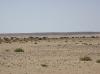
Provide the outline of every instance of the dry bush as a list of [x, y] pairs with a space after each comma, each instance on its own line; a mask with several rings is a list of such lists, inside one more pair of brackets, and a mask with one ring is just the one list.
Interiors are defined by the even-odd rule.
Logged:
[[9, 41], [9, 38], [5, 37], [2, 39], [5, 41]]
[[67, 42], [68, 42], [68, 40], [64, 41]]
[[3, 42], [7, 43], [11, 43], [11, 40], [9, 38], [5, 37], [3, 38]]
[[11, 40], [14, 40], [16, 38], [14, 37], [10, 37]]
[[4, 51], [8, 52], [11, 50], [7, 49]]
[[74, 38], [76, 37], [71, 37]]
[[52, 41], [51, 40], [51, 38], [48, 38], [48, 42]]
[[39, 44], [36, 42], [34, 42], [34, 44]]
[[92, 61], [92, 59], [90, 57], [86, 56], [83, 57], [79, 59], [82, 61]]
[[88, 43], [87, 43], [83, 43], [81, 44], [88, 45]]
[[60, 39], [66, 39], [71, 37], [60, 37]]
[[25, 42], [28, 42], [29, 41], [28, 38], [23, 38], [24, 43]]
[[2, 40], [0, 36], [0, 45], [2, 42]]
[[78, 41], [81, 42], [83, 41]]
[[17, 38], [18, 40], [16, 41], [23, 43], [24, 42], [24, 38]]
[[39, 37], [33, 37], [35, 38], [32, 40], [37, 41], [39, 40]]
[[42, 40], [42, 38], [40, 38], [37, 40]]
[[12, 42], [16, 42], [16, 37], [11, 37], [10, 40]]
[[91, 36], [91, 38], [97, 38], [95, 36]]
[[88, 44], [91, 45], [93, 44]]
[[42, 37], [43, 40], [47, 40], [49, 38], [47, 37]]
[[19, 38], [16, 38], [12, 41], [15, 42], [19, 41]]
[[40, 37], [35, 37], [36, 40], [40, 39], [38, 38]]
[[84, 36], [82, 37], [80, 38], [87, 38]]
[[100, 63], [100, 59], [99, 59], [95, 61], [97, 62], [95, 63]]
[[74, 44], [78, 44], [80, 43], [76, 43]]
[[34, 37], [29, 37], [28, 40], [32, 42], [34, 39]]
[[47, 67], [49, 66], [45, 64], [41, 64], [42, 67]]

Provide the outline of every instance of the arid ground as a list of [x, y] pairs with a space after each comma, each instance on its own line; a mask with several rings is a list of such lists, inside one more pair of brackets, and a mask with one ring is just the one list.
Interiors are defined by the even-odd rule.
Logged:
[[35, 38], [32, 37], [28, 38], [19, 38], [13, 37], [11, 38], [1, 38], [0, 41], [0, 74], [100, 74], [100, 38], [98, 37], [82, 37], [80, 38], [76, 37], [71, 38], [67, 37], [53, 38], [46, 38], [48, 37], [38, 38], [39, 37]]

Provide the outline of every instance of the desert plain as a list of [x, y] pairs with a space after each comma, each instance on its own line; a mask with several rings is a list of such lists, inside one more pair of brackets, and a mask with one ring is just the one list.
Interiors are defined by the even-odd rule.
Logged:
[[14, 37], [6, 38], [8, 37], [2, 37], [4, 38], [0, 38], [0, 74], [100, 74], [100, 37], [61, 37], [57, 38], [39, 37], [18, 38]]

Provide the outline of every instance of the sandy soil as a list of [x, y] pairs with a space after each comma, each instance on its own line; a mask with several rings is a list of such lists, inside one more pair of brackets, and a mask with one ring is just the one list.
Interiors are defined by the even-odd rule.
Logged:
[[[35, 42], [36, 41], [28, 42], [19, 42], [5, 43], [1, 43], [0, 46], [0, 74], [100, 74], [100, 63], [95, 62], [100, 59], [100, 38], [64, 38], [60, 39], [56, 39], [38, 40], [36, 45]], [[91, 60], [89, 61], [83, 61], [79, 59], [85, 56], [87, 56], [91, 58]], [[25, 51], [23, 52], [15, 52], [15, 48], [16, 50], [17, 48], [21, 48]]]

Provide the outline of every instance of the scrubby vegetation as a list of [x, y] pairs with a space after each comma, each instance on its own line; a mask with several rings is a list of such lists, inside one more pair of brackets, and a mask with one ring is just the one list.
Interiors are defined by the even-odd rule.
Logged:
[[18, 52], [23, 52], [25, 51], [21, 48], [17, 48], [13, 51]]
[[[60, 39], [64, 39], [67, 41], [64, 42], [67, 42], [68, 39], [73, 38], [71, 39], [79, 38], [83, 38], [81, 39], [85, 38], [83, 39], [88, 38], [100, 38], [96, 36], [86, 37], [85, 36], [79, 37], [73, 37], [75, 36], [69, 37], [63, 37], [55, 38], [41, 37], [35, 37], [31, 36], [27, 37], [15, 37], [11, 36], [13, 37], [0, 37], [0, 45], [2, 43], [6, 43], [19, 42], [23, 43], [24, 42], [31, 42], [44, 40], [48, 40], [49, 41], [53, 39], [54, 40]], [[85, 43], [84, 43], [84, 45], [89, 45]], [[78, 42], [83, 42], [81, 40]]]
[[97, 62], [95, 63], [100, 63], [100, 59], [99, 59], [95, 61]]
[[90, 57], [86, 56], [83, 57], [79, 59], [82, 61], [92, 61], [92, 59]]
[[47, 67], [49, 66], [45, 64], [41, 64], [42, 67]]
[[8, 52], [11, 50], [7, 49], [4, 51]]
[[34, 42], [34, 44], [39, 44], [36, 42]]

